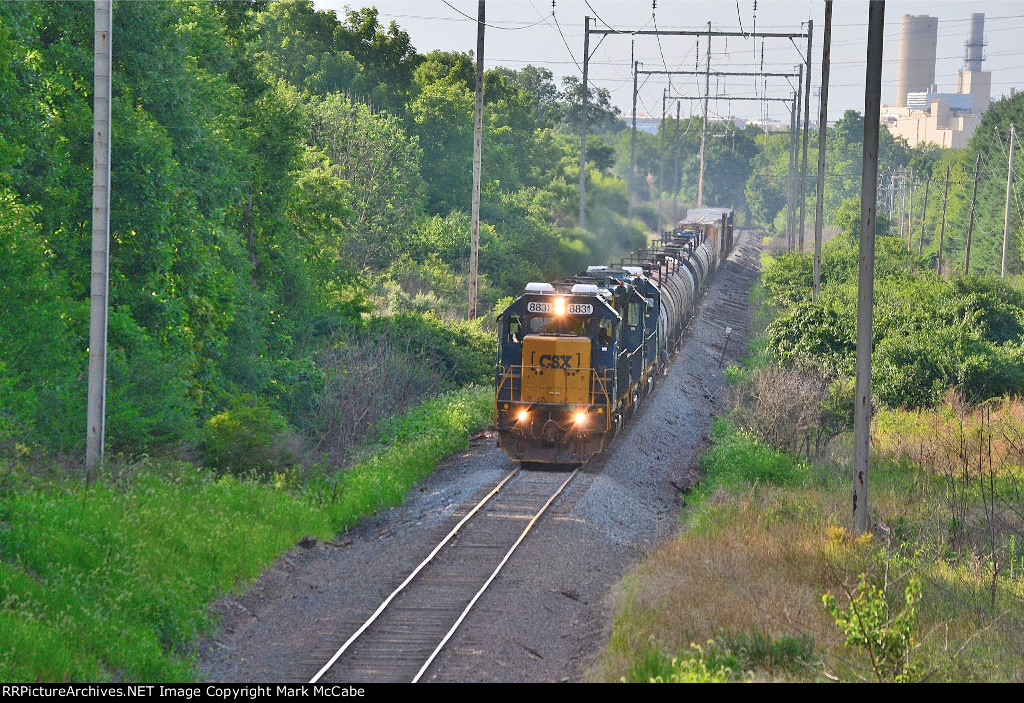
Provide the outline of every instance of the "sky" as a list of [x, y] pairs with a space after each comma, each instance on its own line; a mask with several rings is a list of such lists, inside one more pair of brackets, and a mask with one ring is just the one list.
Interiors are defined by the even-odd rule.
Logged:
[[[550, 0], [488, 0], [486, 6], [485, 67], [504, 66], [515, 69], [531, 64], [550, 69], [558, 83], [564, 75], [582, 76], [584, 16], [592, 16], [591, 29], [610, 27], [619, 30], [702, 30], [710, 20], [713, 30], [805, 33], [807, 20], [813, 20], [812, 77], [812, 118], [817, 118], [825, 0], [659, 0], [653, 10], [651, 0], [556, 0], [553, 8]], [[962, 67], [970, 13], [985, 12], [985, 70], [992, 71], [992, 95], [994, 99], [1024, 85], [1024, 0], [929, 0], [906, 1], [888, 0], [885, 10], [885, 41], [883, 59], [883, 103], [895, 102], [900, 16], [927, 14], [939, 18], [936, 81], [940, 92], [955, 92], [957, 71]], [[592, 34], [589, 74], [592, 86], [609, 89], [614, 104], [625, 114], [632, 114], [631, 50], [643, 70], [704, 70], [706, 41], [694, 37], [609, 35], [603, 39]], [[333, 9], [341, 16], [346, 6], [376, 5], [382, 23], [394, 21], [410, 35], [414, 47], [422, 53], [437, 49], [475, 52], [477, 1], [465, 0], [379, 0], [373, 3], [354, 0], [313, 0], [316, 9]], [[834, 1], [828, 119], [834, 121], [850, 108], [863, 113], [868, 3], [864, 0]], [[712, 38], [711, 71], [792, 73], [806, 51], [807, 38], [787, 39]], [[796, 79], [768, 78], [766, 84], [751, 77], [711, 78], [710, 94], [709, 113], [713, 116], [788, 121], [788, 108], [782, 102], [732, 101], [723, 96], [790, 98]], [[661, 117], [663, 90], [669, 86], [669, 76], [641, 74], [637, 113]], [[699, 114], [704, 76], [673, 76], [672, 95], [691, 97], [681, 102], [682, 115]]]

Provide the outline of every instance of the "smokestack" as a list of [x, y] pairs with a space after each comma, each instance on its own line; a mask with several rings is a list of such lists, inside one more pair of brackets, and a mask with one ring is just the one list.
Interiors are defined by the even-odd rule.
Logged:
[[925, 15], [905, 15], [901, 18], [897, 86], [897, 105], [906, 107], [906, 97], [908, 92], [928, 92], [935, 81], [935, 69], [937, 38], [937, 18]]
[[985, 43], [983, 35], [984, 27], [984, 13], [971, 13], [970, 24], [968, 39], [965, 43], [965, 61], [964, 70], [980, 72], [983, 59], [983, 50]]

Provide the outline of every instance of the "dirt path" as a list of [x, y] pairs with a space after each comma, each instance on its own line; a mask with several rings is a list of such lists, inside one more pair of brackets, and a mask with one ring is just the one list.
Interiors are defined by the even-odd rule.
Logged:
[[[610, 589], [651, 546], [678, 528], [679, 490], [687, 488], [698, 478], [694, 460], [705, 441], [716, 399], [725, 383], [719, 365], [728, 326], [733, 329], [724, 357], [726, 366], [741, 351], [749, 322], [748, 291], [759, 270], [759, 239], [743, 231], [732, 254], [713, 281], [681, 351], [657, 389], [606, 454], [588, 466], [588, 473], [562, 496], [478, 604], [425, 676], [427, 681], [580, 681], [605, 644]], [[214, 608], [222, 623], [216, 638], [202, 643], [198, 665], [211, 681], [307, 681], [446, 533], [459, 506], [515, 468], [488, 433], [482, 433], [466, 452], [449, 458], [411, 494], [405, 504], [368, 519], [330, 545], [294, 550], [281, 559], [242, 595], [221, 600]]]

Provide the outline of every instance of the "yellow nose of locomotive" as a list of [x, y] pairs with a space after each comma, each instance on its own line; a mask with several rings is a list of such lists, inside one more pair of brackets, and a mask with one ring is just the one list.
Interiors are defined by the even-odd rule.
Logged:
[[585, 337], [560, 337], [540, 335], [527, 335], [523, 342], [523, 375], [521, 397], [524, 402], [580, 404], [591, 404], [591, 341]]

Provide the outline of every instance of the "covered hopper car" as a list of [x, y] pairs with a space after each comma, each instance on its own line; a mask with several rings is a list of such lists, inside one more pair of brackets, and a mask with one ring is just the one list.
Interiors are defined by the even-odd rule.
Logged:
[[733, 244], [732, 210], [715, 208], [692, 211], [670, 232], [663, 233], [649, 248], [635, 253], [616, 266], [592, 266], [577, 275], [557, 281], [528, 283], [525, 293], [500, 314], [499, 326], [495, 419], [500, 445], [515, 461], [545, 463], [584, 463], [601, 451], [634, 412], [644, 396], [652, 390], [655, 377], [681, 343], [683, 334], [701, 293]]

